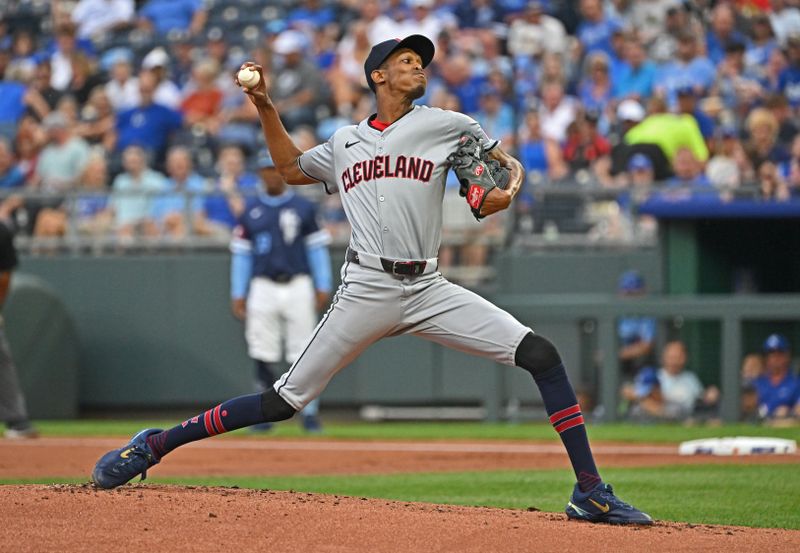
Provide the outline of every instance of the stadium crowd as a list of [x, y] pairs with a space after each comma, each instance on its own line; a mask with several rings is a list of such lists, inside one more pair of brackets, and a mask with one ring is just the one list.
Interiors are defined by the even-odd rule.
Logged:
[[[673, 0], [338, 0], [52, 0], [12, 0], [3, 3], [0, 26], [0, 185], [4, 193], [29, 192], [14, 211], [22, 231], [41, 238], [75, 235], [180, 239], [188, 235], [226, 238], [244, 204], [242, 197], [259, 186], [253, 167], [263, 143], [255, 110], [232, 80], [241, 62], [252, 59], [264, 66], [270, 92], [289, 131], [303, 150], [327, 139], [338, 127], [358, 121], [374, 112], [373, 99], [364, 79], [363, 62], [372, 43], [417, 32], [430, 37], [438, 45], [423, 103], [468, 113], [524, 163], [529, 183], [514, 207], [519, 229], [540, 229], [547, 218], [538, 190], [572, 186], [596, 195], [593, 221], [559, 221], [562, 230], [595, 232], [612, 239], [653, 232], [653, 220], [635, 216], [637, 205], [653, 195], [670, 202], [744, 198], [757, 202], [791, 202], [800, 196], [800, 139], [797, 135], [800, 100], [800, 0], [677, 1]], [[320, 203], [324, 221], [338, 238], [348, 233], [337, 197], [326, 197], [319, 187], [303, 187]], [[455, 195], [458, 187], [451, 181], [447, 195]]]

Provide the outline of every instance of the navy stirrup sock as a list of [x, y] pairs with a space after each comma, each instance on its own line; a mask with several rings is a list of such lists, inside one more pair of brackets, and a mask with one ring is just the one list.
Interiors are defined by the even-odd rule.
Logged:
[[571, 461], [581, 491], [586, 492], [594, 488], [601, 480], [591, 451], [581, 410], [563, 364], [559, 364], [550, 369], [535, 375], [534, 379], [539, 389], [552, 425], [559, 434]]
[[260, 423], [265, 421], [265, 416], [262, 409], [262, 393], [256, 393], [235, 398], [225, 402], [196, 416], [191, 418], [176, 426], [160, 433], [149, 436], [147, 442], [157, 460], [179, 446], [208, 437]]

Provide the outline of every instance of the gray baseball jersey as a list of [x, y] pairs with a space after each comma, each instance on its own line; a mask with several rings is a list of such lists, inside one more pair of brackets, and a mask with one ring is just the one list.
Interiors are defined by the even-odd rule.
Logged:
[[360, 124], [341, 128], [325, 143], [304, 153], [299, 160], [300, 169], [309, 177], [323, 182], [328, 193], [339, 191], [344, 209], [352, 229], [350, 245], [354, 250], [396, 259], [417, 260], [436, 257], [441, 242], [442, 202], [448, 165], [445, 158], [453, 151], [462, 133], [469, 132], [481, 138], [487, 151], [496, 146], [498, 141], [490, 141], [476, 121], [464, 114], [423, 106], [417, 106], [382, 132], [374, 128], [365, 119]]
[[[381, 132], [367, 121], [339, 129], [328, 142], [302, 154], [298, 160], [299, 168], [309, 177], [322, 182], [330, 194], [338, 190], [352, 230], [350, 250], [357, 253], [342, 265], [342, 282], [329, 307], [293, 365], [275, 384], [276, 391], [296, 409], [301, 409], [324, 389], [331, 378], [375, 341], [388, 336], [412, 334], [453, 348], [514, 366], [516, 348], [530, 329], [480, 296], [448, 281], [436, 270], [442, 223], [442, 205], [449, 154], [456, 149], [460, 135], [468, 131], [481, 138], [487, 151], [496, 146], [474, 120], [462, 114], [418, 105]], [[401, 276], [392, 271], [394, 261], [425, 261], [424, 270], [415, 276]]]

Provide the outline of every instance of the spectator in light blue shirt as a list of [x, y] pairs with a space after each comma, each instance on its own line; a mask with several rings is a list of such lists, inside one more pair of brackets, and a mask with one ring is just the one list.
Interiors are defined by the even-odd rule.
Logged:
[[647, 59], [647, 53], [638, 38], [630, 37], [626, 40], [624, 51], [625, 60], [620, 66], [618, 72], [612, 80], [613, 87], [612, 92], [613, 98], [621, 100], [627, 98], [635, 99], [641, 102], [649, 99], [652, 93], [657, 67], [655, 63]]
[[480, 110], [470, 115], [478, 122], [488, 135], [499, 140], [508, 148], [514, 149], [515, 140], [514, 114], [510, 105], [504, 102], [498, 89], [490, 85], [485, 85], [481, 90], [479, 102]]
[[764, 78], [766, 74], [766, 68], [774, 50], [778, 47], [769, 18], [764, 14], [753, 17], [752, 26], [752, 40], [747, 44], [744, 59], [746, 70], [751, 74], [756, 76], [760, 79]]
[[154, 198], [151, 210], [151, 216], [160, 234], [172, 237], [179, 238], [186, 236], [196, 215], [202, 211], [204, 200], [202, 196], [193, 194], [202, 192], [205, 188], [205, 180], [199, 175], [193, 171], [191, 153], [186, 147], [172, 147], [167, 155], [166, 166], [168, 177], [165, 193]]
[[138, 146], [129, 146], [123, 153], [123, 166], [125, 170], [114, 179], [112, 187], [111, 208], [113, 209], [116, 232], [120, 238], [129, 239], [138, 236], [152, 236], [156, 234], [150, 215], [156, 192], [163, 191], [167, 186], [166, 178], [162, 174], [148, 168], [145, 150]]
[[194, 35], [198, 34], [203, 28], [207, 19], [207, 15], [203, 7], [203, 0], [149, 0], [141, 9], [139, 13], [141, 26], [147, 29], [154, 29], [158, 34], [165, 35], [171, 31], [187, 31]]
[[578, 25], [576, 33], [586, 55], [599, 49], [613, 58], [614, 52], [611, 43], [611, 38], [614, 32], [622, 26], [620, 22], [606, 17], [600, 0], [580, 0], [580, 11], [583, 21]]
[[677, 59], [661, 66], [656, 74], [654, 91], [665, 97], [670, 108], [675, 108], [677, 101], [677, 88], [688, 85], [695, 89], [696, 93], [701, 94], [708, 90], [714, 82], [717, 70], [708, 58], [697, 55], [697, 40], [695, 36], [684, 32], [679, 38], [677, 55]]
[[[642, 367], [653, 364], [654, 360], [654, 346], [656, 326], [656, 321], [653, 317], [635, 316], [625, 316], [618, 319], [617, 334], [620, 345], [618, 356], [622, 373], [628, 378], [632, 378]], [[645, 296], [647, 291], [644, 277], [636, 270], [629, 270], [621, 274], [618, 285], [619, 296], [631, 298]]]

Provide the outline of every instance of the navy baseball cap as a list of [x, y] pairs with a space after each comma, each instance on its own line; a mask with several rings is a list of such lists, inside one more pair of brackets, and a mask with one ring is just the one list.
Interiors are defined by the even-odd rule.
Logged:
[[694, 88], [691, 84], [687, 83], [683, 83], [677, 87], [676, 91], [677, 95], [682, 96], [690, 96], [695, 97], [695, 92]]
[[258, 169], [276, 168], [276, 166], [269, 152], [265, 150], [260, 153], [256, 164]]
[[367, 82], [371, 90], [375, 92], [375, 84], [371, 77], [371, 73], [375, 70], [395, 51], [402, 48], [408, 48], [415, 52], [421, 57], [423, 68], [427, 66], [433, 58], [435, 50], [433, 42], [423, 35], [415, 34], [402, 39], [392, 39], [381, 42], [373, 46], [364, 64], [364, 68]]
[[784, 335], [775, 333], [767, 337], [762, 347], [762, 348], [765, 353], [776, 352], [776, 351], [785, 352], [791, 349], [788, 339]]
[[627, 270], [620, 277], [618, 285], [619, 292], [636, 292], [643, 291], [645, 287], [645, 282], [643, 277], [637, 270]]
[[627, 166], [628, 171], [644, 170], [648, 170], [653, 168], [653, 164], [649, 157], [642, 153], [635, 153], [629, 160]]

